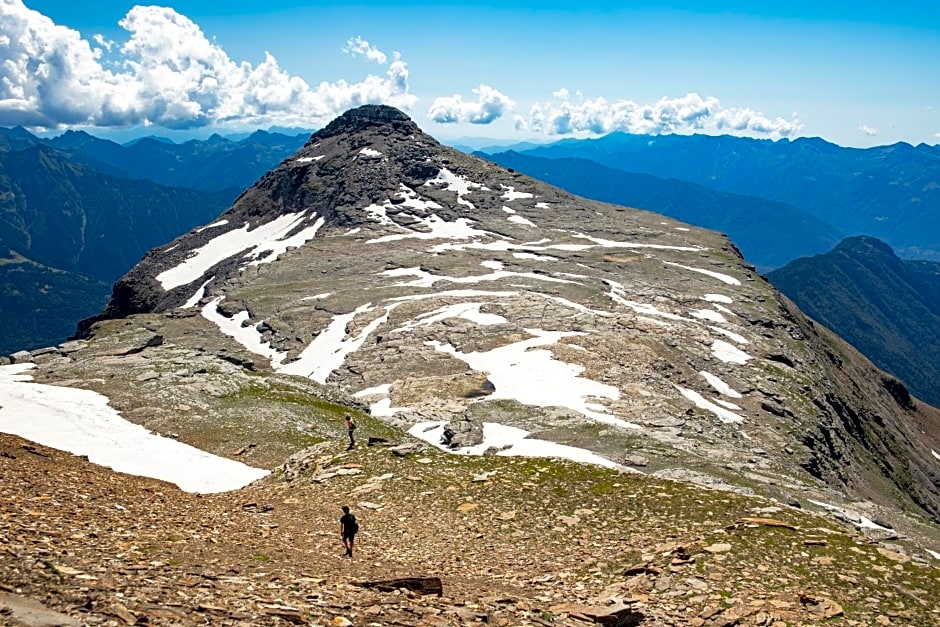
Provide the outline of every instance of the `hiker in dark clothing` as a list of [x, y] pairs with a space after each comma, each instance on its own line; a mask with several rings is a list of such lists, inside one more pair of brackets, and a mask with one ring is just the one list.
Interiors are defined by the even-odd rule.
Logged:
[[353, 557], [353, 552], [355, 536], [359, 528], [358, 523], [355, 516], [350, 513], [350, 508], [346, 505], [342, 506], [343, 515], [340, 519], [341, 531], [344, 546], [346, 549], [345, 556]]
[[350, 415], [347, 413], [345, 417], [349, 440], [349, 445], [347, 450], [352, 450], [355, 445], [354, 436], [354, 432], [356, 425], [354, 424]]

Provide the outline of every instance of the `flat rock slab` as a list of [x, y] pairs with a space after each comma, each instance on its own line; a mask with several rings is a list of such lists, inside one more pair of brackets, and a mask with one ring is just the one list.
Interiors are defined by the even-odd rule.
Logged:
[[434, 594], [438, 596], [442, 595], [443, 591], [442, 580], [438, 577], [420, 577], [416, 578], [400, 578], [388, 580], [360, 582], [358, 585], [365, 588], [373, 588], [383, 591], [389, 592], [401, 589], [407, 589], [422, 594]]
[[10, 593], [0, 592], [0, 617], [4, 624], [14, 625], [22, 627], [80, 627], [81, 622], [59, 612], [49, 609], [39, 602], [33, 599]]
[[662, 417], [656, 418], [644, 422], [651, 427], [664, 428], [677, 428], [682, 426], [687, 422], [684, 419], [671, 417]]

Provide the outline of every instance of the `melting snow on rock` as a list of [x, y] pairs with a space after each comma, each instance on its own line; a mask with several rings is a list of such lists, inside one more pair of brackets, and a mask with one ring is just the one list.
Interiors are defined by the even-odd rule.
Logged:
[[[314, 225], [301, 230], [293, 236], [288, 237], [289, 233], [299, 226], [305, 218], [305, 212], [283, 215], [252, 230], [247, 222], [240, 228], [229, 231], [218, 236], [191, 252], [189, 257], [180, 264], [157, 275], [156, 280], [161, 283], [164, 290], [170, 290], [190, 283], [201, 277], [213, 266], [243, 251], [250, 249], [245, 258], [255, 258], [252, 264], [271, 263], [290, 246], [299, 246], [312, 238], [324, 222], [322, 218], [318, 219]], [[272, 253], [262, 258], [258, 257], [266, 252]]]
[[34, 364], [18, 364], [0, 367], [0, 431], [18, 436], [45, 446], [88, 457], [90, 462], [111, 468], [115, 471], [172, 482], [187, 492], [212, 493], [238, 489], [269, 474], [267, 470], [250, 467], [239, 462], [216, 456], [175, 440], [157, 435], [125, 419], [109, 405], [108, 398], [93, 391], [34, 383], [26, 372]]
[[412, 426], [408, 433], [448, 452], [469, 455], [482, 455], [489, 449], [495, 449], [500, 456], [549, 457], [559, 458], [611, 468], [621, 468], [618, 464], [585, 449], [527, 437], [529, 432], [518, 428], [495, 423], [483, 423], [483, 442], [477, 446], [451, 449], [440, 444], [445, 424], [444, 422], [424, 422]]
[[619, 399], [619, 391], [616, 387], [581, 377], [582, 366], [565, 362], [555, 359], [551, 351], [535, 347], [555, 345], [561, 338], [585, 335], [579, 332], [544, 331], [537, 329], [525, 329], [534, 337], [483, 352], [462, 353], [449, 344], [433, 340], [425, 344], [465, 362], [474, 370], [485, 373], [496, 389], [489, 399], [512, 399], [527, 405], [542, 407], [567, 407], [599, 422], [630, 428], [640, 428], [634, 424], [603, 411], [603, 406], [587, 400], [593, 398]]

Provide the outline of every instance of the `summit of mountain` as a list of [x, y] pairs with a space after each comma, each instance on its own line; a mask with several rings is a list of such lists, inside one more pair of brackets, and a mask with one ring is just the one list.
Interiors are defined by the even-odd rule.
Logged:
[[[940, 412], [911, 397], [901, 382], [879, 371], [843, 341], [811, 322], [748, 265], [724, 236], [648, 212], [586, 200], [435, 142], [401, 112], [380, 105], [351, 110], [311, 137], [301, 150], [264, 176], [213, 222], [155, 249], [115, 284], [111, 301], [102, 315], [81, 324], [81, 336], [100, 341], [122, 325], [144, 325], [179, 343], [224, 343], [249, 354], [252, 369], [326, 383], [368, 404], [374, 417], [436, 443], [445, 427], [458, 450], [553, 451], [606, 465], [639, 467], [656, 475], [784, 499], [798, 494], [824, 503], [843, 498], [889, 508], [897, 515], [940, 519], [940, 487], [930, 452], [940, 449]], [[134, 401], [133, 413], [146, 423], [148, 413], [164, 414], [146, 401]], [[183, 415], [173, 421], [180, 433], [187, 428]], [[196, 405], [215, 406], [204, 397]]]

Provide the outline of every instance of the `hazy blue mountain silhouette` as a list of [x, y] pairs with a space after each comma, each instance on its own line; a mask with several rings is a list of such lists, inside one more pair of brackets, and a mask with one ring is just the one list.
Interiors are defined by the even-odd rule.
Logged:
[[0, 350], [5, 352], [63, 341], [73, 330], [77, 321], [98, 311], [106, 301], [112, 282], [134, 265], [150, 249], [216, 217], [230, 203], [230, 194], [163, 186], [148, 180], [120, 178], [99, 170], [43, 143], [34, 143], [24, 149], [0, 151], [0, 252], [5, 253], [0, 263]]
[[549, 159], [534, 157], [511, 151], [489, 155], [478, 153], [494, 162], [588, 198], [650, 210], [692, 224], [726, 233], [750, 262], [763, 272], [781, 266], [798, 257], [820, 253], [831, 249], [841, 237], [837, 230], [820, 220], [791, 206], [755, 197], [721, 192], [704, 186], [673, 179], [668, 180], [645, 174], [630, 173], [601, 165], [590, 160], [569, 158]]
[[550, 145], [526, 150], [523, 154], [549, 158], [583, 158], [621, 170], [689, 181], [727, 192], [749, 195], [787, 204], [809, 213], [847, 235], [865, 234], [877, 237], [889, 243], [901, 257], [940, 260], [940, 152], [939, 148], [924, 144], [913, 146], [903, 143], [865, 149], [841, 147], [818, 138], [773, 141], [728, 136], [684, 135], [666, 135], [654, 136], [613, 133], [597, 140], [563, 140]]
[[184, 187], [211, 192], [226, 191], [232, 200], [243, 190], [251, 185], [263, 174], [302, 147], [308, 135], [290, 136], [259, 131], [240, 141], [233, 141], [216, 134], [205, 140], [193, 140], [180, 144], [169, 143], [162, 139], [149, 137], [124, 145], [95, 137], [82, 131], [69, 131], [56, 138], [48, 140], [48, 144], [64, 151], [77, 160], [91, 160], [107, 167], [111, 172], [130, 178], [147, 179], [167, 186]]
[[774, 286], [794, 301], [803, 311], [847, 340], [879, 367], [903, 380], [915, 395], [936, 406], [940, 404], [940, 263], [899, 259], [887, 244], [873, 237], [860, 236], [846, 239], [826, 254], [796, 260], [766, 276]]
[[0, 354], [9, 354], [18, 350], [39, 348], [60, 342], [74, 331], [75, 321], [94, 314], [106, 304], [111, 284], [78, 273], [59, 270], [42, 265], [18, 255], [0, 242]]

